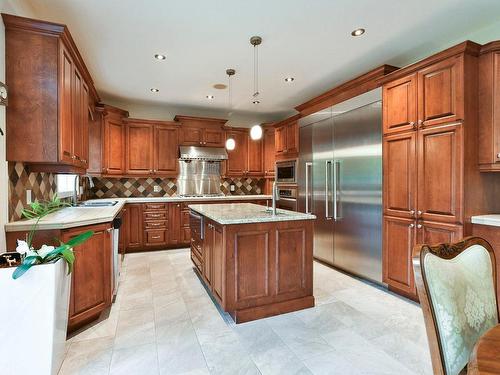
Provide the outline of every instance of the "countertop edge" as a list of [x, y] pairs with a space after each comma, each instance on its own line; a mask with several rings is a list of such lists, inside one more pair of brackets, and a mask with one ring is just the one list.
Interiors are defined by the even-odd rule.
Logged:
[[500, 214], [490, 214], [488, 215], [484, 215], [472, 216], [471, 219], [471, 223], [473, 224], [491, 226], [500, 227]]

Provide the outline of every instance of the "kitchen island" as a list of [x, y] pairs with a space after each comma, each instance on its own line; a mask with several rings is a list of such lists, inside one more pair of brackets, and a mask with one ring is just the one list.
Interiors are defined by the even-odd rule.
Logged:
[[237, 203], [233, 204], [189, 204], [191, 225], [191, 256], [195, 270], [221, 308], [232, 316], [236, 323], [244, 322], [307, 308], [314, 306], [313, 287], [313, 228], [315, 216], [296, 212], [278, 209], [276, 214], [262, 206], [249, 203]]

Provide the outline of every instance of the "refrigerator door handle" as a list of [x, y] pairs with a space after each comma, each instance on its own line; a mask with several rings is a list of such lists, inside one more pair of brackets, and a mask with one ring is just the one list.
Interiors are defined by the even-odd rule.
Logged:
[[328, 219], [332, 219], [332, 216], [330, 216], [329, 207], [330, 202], [329, 199], [329, 185], [330, 181], [329, 176], [331, 174], [332, 166], [332, 161], [330, 160], [325, 162], [325, 218]]
[[309, 172], [311, 168], [312, 170], [312, 163], [310, 162], [306, 162], [305, 165], [305, 180], [306, 178], [305, 185], [305, 213], [308, 214], [312, 213], [312, 211], [309, 203], [310, 201], [310, 193], [309, 184], [310, 178]]
[[340, 180], [339, 182], [340, 174], [340, 161], [336, 159], [333, 163], [334, 170], [333, 183], [333, 219], [336, 221], [341, 219], [341, 216], [339, 214], [338, 201], [339, 196], [338, 189], [340, 185]]

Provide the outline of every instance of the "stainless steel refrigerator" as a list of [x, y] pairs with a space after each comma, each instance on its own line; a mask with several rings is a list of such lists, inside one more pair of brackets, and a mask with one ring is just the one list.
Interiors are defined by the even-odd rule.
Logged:
[[379, 283], [382, 283], [382, 137], [381, 90], [377, 89], [303, 118], [299, 121], [300, 151], [298, 163], [298, 207], [299, 211], [312, 213], [316, 215], [314, 239], [314, 256], [318, 259], [348, 272]]

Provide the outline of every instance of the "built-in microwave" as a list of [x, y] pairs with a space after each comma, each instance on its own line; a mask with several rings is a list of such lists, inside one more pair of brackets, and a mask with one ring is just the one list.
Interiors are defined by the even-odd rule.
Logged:
[[296, 179], [297, 169], [297, 160], [289, 160], [287, 161], [282, 161], [276, 162], [276, 182], [279, 183], [293, 184], [297, 183]]

